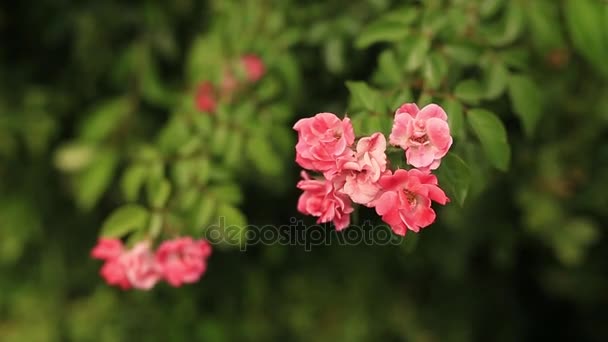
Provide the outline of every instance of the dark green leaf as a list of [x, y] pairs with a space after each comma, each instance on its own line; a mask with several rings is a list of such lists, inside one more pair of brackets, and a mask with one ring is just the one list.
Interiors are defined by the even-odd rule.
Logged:
[[516, 113], [520, 120], [527, 136], [532, 136], [538, 121], [542, 113], [542, 95], [539, 88], [536, 85], [528, 76], [522, 75], [512, 75], [509, 79], [509, 93], [514, 112]]
[[473, 131], [479, 140], [488, 160], [498, 169], [504, 171], [508, 169], [510, 161], [510, 147], [507, 138], [506, 131], [502, 122], [494, 113], [483, 109], [472, 109], [467, 112], [467, 120]]
[[468, 194], [471, 181], [471, 173], [467, 164], [459, 157], [453, 153], [448, 153], [442, 160], [440, 166], [436, 172], [441, 187], [446, 190], [448, 197], [456, 200], [462, 207]]
[[478, 104], [480, 99], [484, 96], [484, 92], [479, 81], [473, 79], [470, 79], [459, 82], [454, 89], [454, 96], [466, 103], [473, 104]]

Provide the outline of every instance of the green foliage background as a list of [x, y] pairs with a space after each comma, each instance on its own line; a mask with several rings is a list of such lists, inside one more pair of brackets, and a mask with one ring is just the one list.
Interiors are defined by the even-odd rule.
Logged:
[[[608, 3], [600, 0], [540, 0], [316, 1], [284, 0], [70, 1], [3, 2], [0, 7], [0, 341], [32, 341], [331, 340], [485, 341], [544, 340], [607, 341], [608, 331], [605, 309], [608, 299], [606, 227], [608, 215]], [[296, 213], [298, 168], [293, 161], [294, 133], [290, 128], [297, 119], [325, 111], [350, 114], [358, 135], [379, 131], [389, 134], [393, 109], [402, 102], [441, 103], [448, 112], [455, 145], [438, 174], [453, 202], [438, 211], [438, 222], [418, 235], [409, 234], [401, 245], [317, 246], [307, 253], [303, 246], [249, 245], [246, 252], [218, 244], [202, 282], [176, 290], [163, 284], [149, 292], [125, 292], [106, 286], [98, 275], [99, 263], [87, 257], [98, 235], [166, 238], [177, 232], [199, 236], [222, 215], [232, 224], [285, 225]], [[268, 66], [261, 83], [248, 86], [222, 101], [215, 116], [198, 113], [193, 106], [194, 88], [203, 80], [220, 83], [222, 73], [246, 53], [258, 54]], [[356, 215], [359, 223], [375, 214], [363, 209]], [[389, 156], [394, 164], [404, 163], [400, 153]]]

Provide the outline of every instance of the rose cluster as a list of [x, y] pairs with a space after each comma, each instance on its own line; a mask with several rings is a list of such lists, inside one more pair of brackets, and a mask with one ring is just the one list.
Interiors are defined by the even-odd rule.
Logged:
[[[239, 88], [240, 83], [233, 70], [229, 68], [223, 71], [224, 73], [218, 90], [211, 81], [204, 81], [199, 84], [196, 90], [195, 97], [195, 104], [197, 109], [203, 112], [212, 113], [216, 110], [217, 104], [220, 98], [229, 97]], [[262, 60], [256, 55], [249, 54], [241, 57], [239, 61], [240, 70], [244, 77], [246, 82], [251, 83], [257, 82], [261, 79], [265, 72], [265, 66]]]
[[333, 222], [338, 231], [348, 227], [354, 203], [373, 208], [397, 235], [404, 235], [408, 229], [416, 232], [434, 222], [436, 215], [431, 206], [432, 201], [444, 205], [450, 200], [439, 186], [437, 178], [430, 171], [437, 169], [452, 144], [446, 113], [440, 106], [431, 103], [420, 110], [416, 104], [406, 103], [396, 110], [389, 143], [405, 150], [406, 163], [414, 167], [409, 170], [399, 169], [392, 171], [389, 167], [386, 154], [387, 142], [385, 136], [380, 132], [358, 139], [355, 146], [355, 133], [349, 118], [340, 119], [332, 113], [320, 113], [311, 118], [301, 119], [293, 127], [298, 133], [298, 142], [296, 146], [296, 162], [305, 169], [319, 173], [320, 177], [312, 178], [306, 171], [302, 171], [302, 179], [296, 186], [303, 191], [298, 202], [298, 209], [301, 213], [318, 217], [318, 223]]
[[105, 261], [100, 273], [108, 284], [120, 287], [125, 290], [132, 288], [149, 290], [160, 280], [164, 280], [174, 287], [178, 287], [184, 284], [197, 282], [206, 270], [208, 258], [211, 254], [211, 246], [206, 240], [194, 240], [189, 237], [182, 237], [163, 242], [154, 254], [150, 248], [150, 243], [146, 241], [139, 242], [130, 249], [126, 249], [121, 240], [115, 239], [101, 238], [91, 252], [92, 257]]

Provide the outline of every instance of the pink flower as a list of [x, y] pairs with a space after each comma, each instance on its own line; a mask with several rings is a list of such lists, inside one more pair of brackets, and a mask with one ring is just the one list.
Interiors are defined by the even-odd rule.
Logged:
[[393, 127], [389, 139], [390, 144], [401, 147], [405, 150], [406, 154], [407, 163], [417, 168], [424, 169], [436, 169], [440, 164], [441, 158], [446, 155], [453, 141], [450, 132], [445, 111], [439, 106], [435, 104], [430, 104], [426, 106], [421, 110], [414, 104], [403, 104], [396, 112]]
[[101, 238], [91, 252], [91, 256], [96, 259], [105, 260], [112, 259], [116, 258], [122, 254], [124, 250], [124, 247], [122, 241], [118, 239], [105, 238]]
[[137, 244], [130, 250], [125, 250], [120, 240], [114, 239], [101, 239], [98, 244], [91, 253], [94, 258], [106, 260], [100, 271], [101, 276], [105, 279], [108, 284], [118, 286], [124, 289], [134, 288], [143, 289], [149, 289], [153, 287], [160, 278], [160, 272], [150, 251], [148, 242], [141, 242]]
[[245, 55], [241, 57], [241, 62], [244, 68], [247, 79], [252, 82], [256, 82], [261, 79], [265, 72], [265, 66], [262, 60], [258, 56], [254, 55]]
[[304, 170], [301, 174], [303, 178], [297, 185], [298, 188], [304, 191], [300, 197], [298, 203], [298, 209], [301, 213], [318, 217], [317, 223], [333, 222], [337, 230], [341, 230], [347, 227], [350, 222], [350, 214], [353, 210], [350, 199], [346, 195], [336, 191], [336, 187], [332, 181], [326, 179], [322, 180], [311, 179]]
[[183, 237], [172, 240], [163, 242], [156, 253], [156, 260], [162, 272], [163, 277], [170, 284], [175, 287], [180, 286], [185, 283], [193, 283], [199, 280], [206, 270], [207, 264], [207, 259], [211, 253], [211, 246], [206, 240], [199, 240], [195, 241], [189, 237]]
[[124, 290], [130, 289], [132, 287], [130, 282], [127, 276], [125, 266], [120, 262], [119, 258], [115, 258], [106, 261], [102, 267], [100, 271], [100, 275], [104, 278], [107, 284], [120, 287]]
[[323, 172], [327, 179], [331, 179], [332, 176], [339, 171], [339, 159], [351, 156], [353, 152], [350, 147], [353, 143], [355, 138], [353, 128], [349, 118], [345, 117], [342, 121], [335, 114], [329, 113], [319, 113], [313, 117], [299, 120], [293, 127], [298, 133], [298, 142], [296, 146], [296, 162], [301, 166], [306, 169]]
[[392, 230], [399, 235], [405, 235], [407, 229], [416, 232], [434, 222], [436, 215], [434, 211], [431, 207], [431, 200], [445, 205], [449, 200], [445, 194], [438, 186], [437, 178], [428, 172], [413, 169], [408, 171], [400, 169], [391, 175], [389, 174], [381, 177], [379, 182], [382, 187], [383, 192], [373, 204], [378, 215], [382, 216], [382, 220], [391, 226]]
[[199, 85], [196, 91], [195, 98], [195, 103], [196, 107], [199, 111], [206, 112], [214, 112], [217, 105], [214, 86], [211, 82], [205, 81]]
[[380, 189], [378, 181], [386, 169], [386, 138], [380, 133], [375, 133], [370, 137], [366, 137], [362, 138], [358, 141], [354, 158], [345, 162], [342, 167], [345, 178], [345, 183], [342, 191], [346, 194], [356, 203], [367, 205], [374, 200]]
[[148, 290], [152, 288], [158, 281], [161, 277], [160, 269], [156, 263], [153, 255], [150, 250], [148, 242], [139, 242], [130, 250], [120, 256], [118, 260], [125, 270], [126, 275], [131, 285], [135, 288]]

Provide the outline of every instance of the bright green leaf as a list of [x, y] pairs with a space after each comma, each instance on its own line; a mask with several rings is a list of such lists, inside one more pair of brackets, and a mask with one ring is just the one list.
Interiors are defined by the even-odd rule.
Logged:
[[350, 90], [352, 98], [362, 105], [364, 109], [374, 112], [382, 112], [384, 109], [381, 97], [378, 91], [368, 86], [365, 82], [351, 81], [347, 81], [346, 84], [347, 88]]
[[457, 99], [449, 98], [442, 102], [442, 106], [447, 114], [448, 118], [449, 128], [450, 126], [450, 132], [453, 137], [460, 138], [464, 138], [465, 134], [464, 127], [464, 118], [463, 109], [461, 104]]
[[146, 166], [140, 164], [136, 164], [131, 166], [125, 170], [121, 179], [121, 188], [124, 196], [127, 201], [135, 201], [144, 182], [148, 173], [148, 170]]
[[101, 234], [103, 237], [114, 238], [120, 238], [127, 234], [139, 229], [143, 229], [148, 219], [149, 213], [144, 207], [133, 204], [129, 204], [116, 209], [104, 222], [102, 227]]
[[484, 91], [479, 81], [473, 79], [470, 79], [459, 82], [454, 89], [454, 96], [466, 103], [473, 104], [478, 104], [480, 99], [484, 96]]

